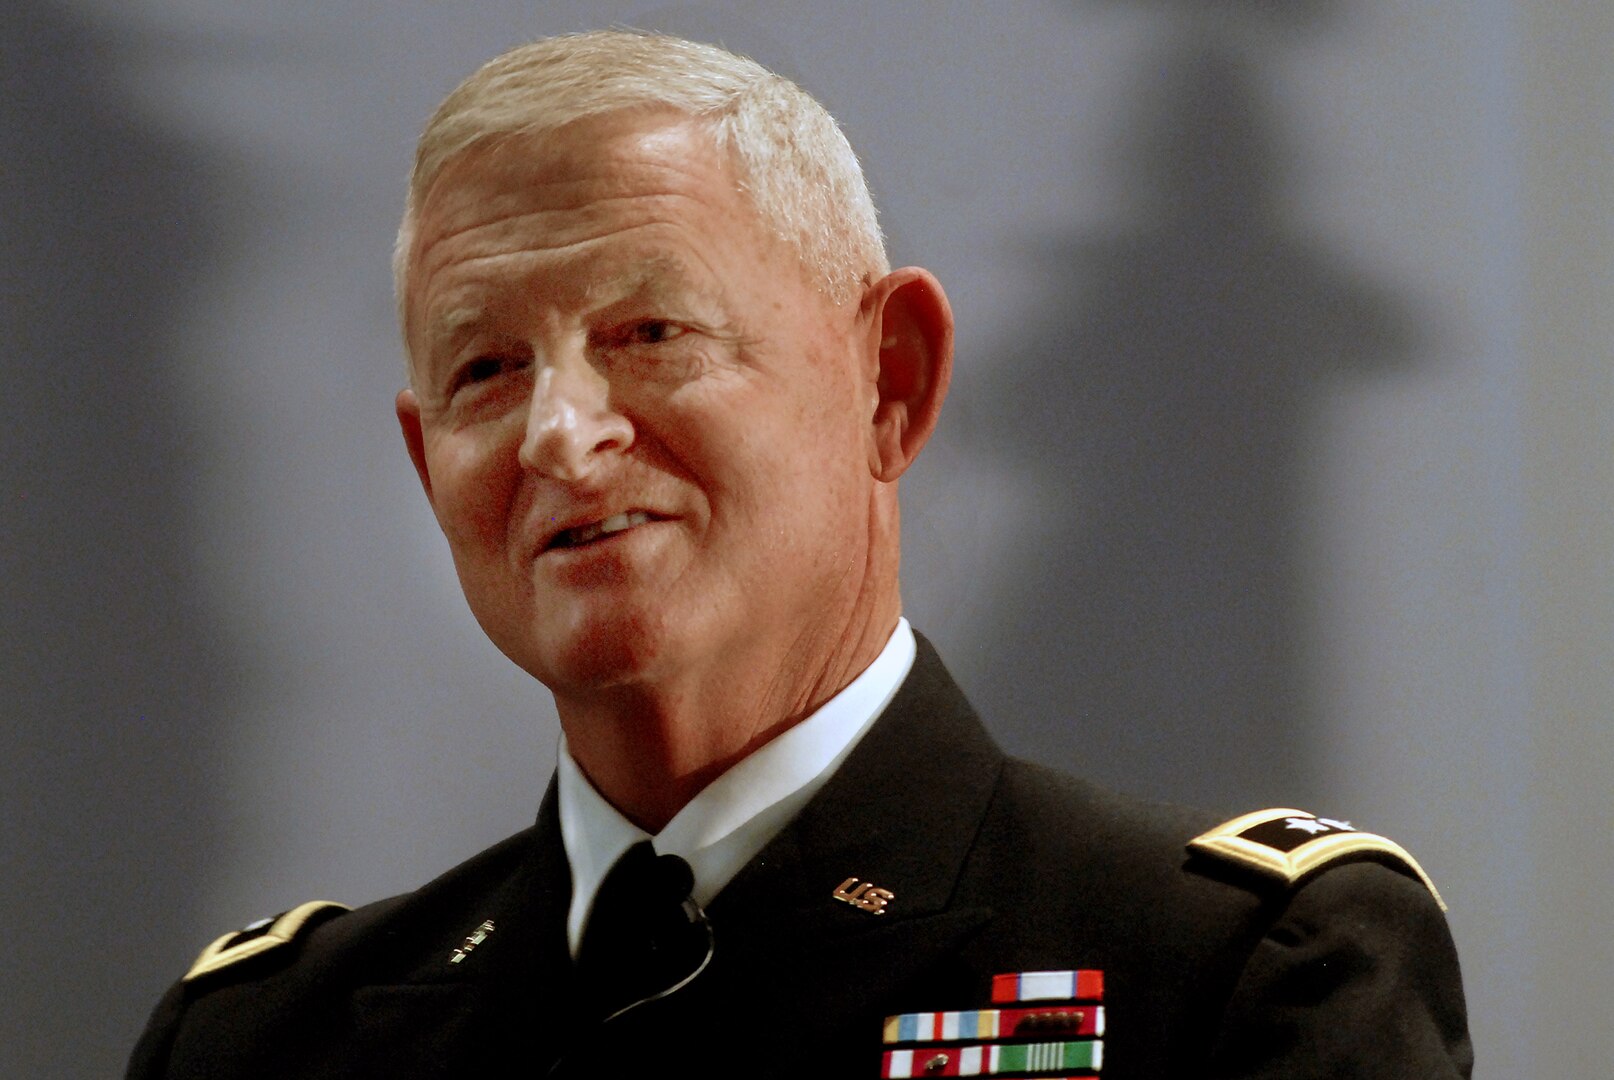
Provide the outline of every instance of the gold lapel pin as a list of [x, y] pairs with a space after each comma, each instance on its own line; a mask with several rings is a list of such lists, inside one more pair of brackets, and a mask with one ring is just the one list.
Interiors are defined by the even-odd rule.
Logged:
[[886, 905], [895, 898], [892, 892], [868, 882], [860, 883], [858, 878], [854, 876], [846, 879], [832, 893], [833, 898], [849, 904], [862, 910], [878, 915], [885, 914]]
[[494, 931], [495, 927], [493, 921], [489, 920], [483, 922], [480, 926], [464, 939], [461, 945], [455, 949], [448, 963], [457, 964], [461, 962]]

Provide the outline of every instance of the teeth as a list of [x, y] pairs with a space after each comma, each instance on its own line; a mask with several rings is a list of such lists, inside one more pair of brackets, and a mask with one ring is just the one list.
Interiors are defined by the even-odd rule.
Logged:
[[601, 536], [623, 531], [629, 528], [651, 521], [649, 513], [636, 511], [614, 515], [602, 521], [567, 531], [561, 534], [558, 546], [573, 546], [587, 543]]

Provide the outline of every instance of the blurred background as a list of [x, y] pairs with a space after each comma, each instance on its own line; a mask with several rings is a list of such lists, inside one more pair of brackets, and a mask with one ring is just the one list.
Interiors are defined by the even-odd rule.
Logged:
[[0, 1072], [9, 1078], [115, 1076], [160, 992], [215, 935], [314, 896], [358, 903], [410, 888], [532, 820], [558, 733], [547, 693], [494, 652], [471, 620], [395, 429], [390, 399], [402, 381], [387, 262], [415, 134], [439, 99], [481, 60], [532, 36], [623, 23], [719, 41], [793, 77], [828, 104], [863, 156], [897, 263], [931, 267], [948, 287], [960, 325], [957, 379], [940, 434], [904, 487], [907, 604], [1007, 746], [1134, 793], [1227, 809], [1295, 804], [1391, 835], [1417, 854], [1444, 892], [1464, 962], [1481, 1076], [1607, 1077], [1614, 941], [1614, 461], [1614, 6], [1472, 0], [1027, 0], [1020, 2], [621, 3], [10, 0], [0, 40], [0, 656], [0, 907], [8, 953], [0, 985]]

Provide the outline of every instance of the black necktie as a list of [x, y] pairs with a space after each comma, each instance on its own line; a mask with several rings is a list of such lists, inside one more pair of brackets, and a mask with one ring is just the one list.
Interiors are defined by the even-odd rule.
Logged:
[[613, 865], [596, 894], [579, 949], [576, 967], [586, 999], [597, 1016], [608, 1017], [635, 1004], [661, 996], [690, 979], [709, 958], [711, 938], [705, 915], [689, 896], [695, 879], [689, 865], [676, 855], [657, 855], [647, 839], [632, 846]]

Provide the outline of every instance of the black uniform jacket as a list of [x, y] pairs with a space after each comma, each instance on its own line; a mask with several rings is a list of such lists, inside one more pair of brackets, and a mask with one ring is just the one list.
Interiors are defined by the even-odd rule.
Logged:
[[[1193, 811], [1139, 803], [1001, 754], [928, 644], [921, 639], [915, 667], [885, 713], [809, 806], [708, 907], [716, 948], [710, 966], [685, 989], [604, 1024], [580, 1018], [564, 933], [570, 886], [552, 786], [534, 825], [418, 890], [322, 921], [291, 943], [176, 987], [160, 1002], [130, 1064], [130, 1078], [544, 1077], [562, 1054], [555, 1076], [880, 1077], [883, 1018], [899, 1013], [987, 1008], [994, 974], [1089, 968], [1104, 972], [1103, 1078], [1376, 1077], [1425, 1080], [1469, 1075], [1472, 1057], [1454, 945], [1431, 893], [1412, 875], [1375, 860], [1332, 865], [1291, 888], [1183, 847], [1217, 821]], [[891, 892], [879, 915], [831, 895], [850, 877]], [[495, 929], [456, 963], [455, 950], [487, 920]]]

